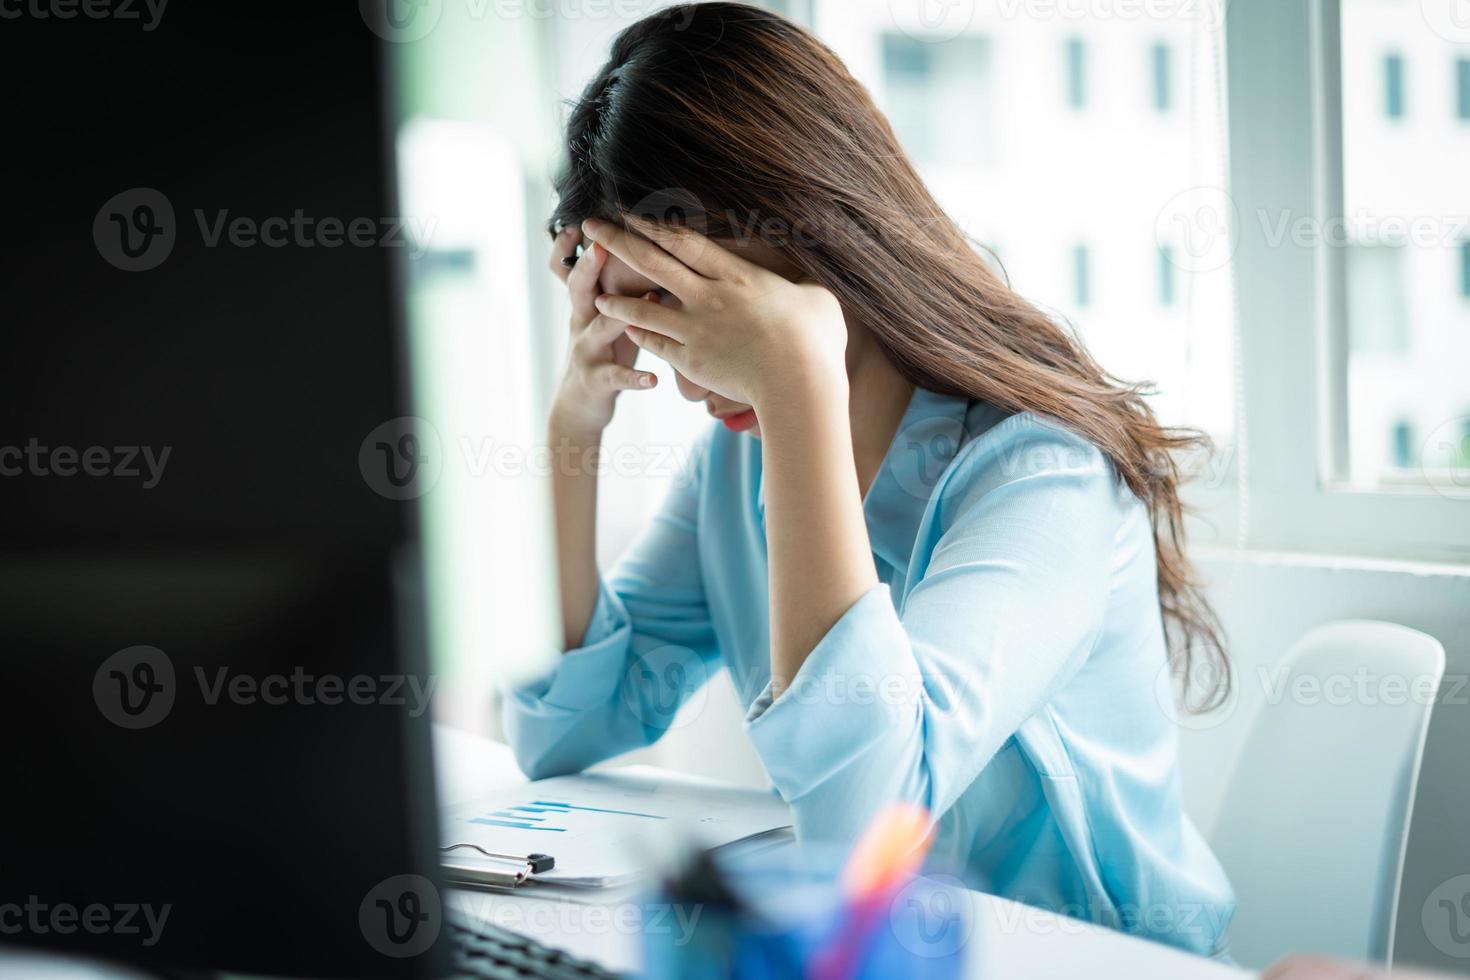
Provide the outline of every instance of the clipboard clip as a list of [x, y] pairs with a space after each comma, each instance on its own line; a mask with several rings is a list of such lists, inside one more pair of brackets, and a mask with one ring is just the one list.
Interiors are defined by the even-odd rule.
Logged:
[[[522, 856], [490, 851], [476, 844], [466, 842], [447, 845], [439, 847], [441, 854], [446, 854], [460, 848], [468, 848], [491, 860], [500, 861], [519, 866], [516, 871], [503, 874], [487, 870], [482, 871], [476, 876], [487, 879], [484, 883], [514, 886], [519, 885], [526, 881], [530, 876], [552, 870], [555, 866], [555, 859], [550, 855], [539, 853], [532, 853]], [[445, 862], [446, 870], [461, 870]]]

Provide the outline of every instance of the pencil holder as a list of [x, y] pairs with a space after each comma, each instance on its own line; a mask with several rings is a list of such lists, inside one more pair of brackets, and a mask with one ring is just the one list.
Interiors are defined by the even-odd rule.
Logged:
[[721, 876], [720, 888], [737, 901], [699, 900], [674, 885], [659, 894], [645, 908], [669, 908], [679, 913], [661, 916], [668, 928], [643, 927], [646, 975], [655, 980], [722, 980], [726, 978], [810, 978], [814, 980], [872, 980], [902, 976], [906, 980], [946, 980], [963, 976], [975, 928], [969, 895], [949, 877], [913, 876], [860, 904], [845, 900], [837, 884], [838, 863], [804, 852], [716, 862]]

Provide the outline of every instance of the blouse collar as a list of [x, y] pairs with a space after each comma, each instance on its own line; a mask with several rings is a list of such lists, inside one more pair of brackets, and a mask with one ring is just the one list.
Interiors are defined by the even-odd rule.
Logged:
[[[881, 465], [864, 499], [864, 514], [874, 555], [901, 573], [907, 572], [919, 527], [940, 479], [963, 445], [1004, 418], [1005, 413], [987, 404], [916, 387]], [[763, 472], [758, 492], [758, 505], [763, 519], [765, 507]]]

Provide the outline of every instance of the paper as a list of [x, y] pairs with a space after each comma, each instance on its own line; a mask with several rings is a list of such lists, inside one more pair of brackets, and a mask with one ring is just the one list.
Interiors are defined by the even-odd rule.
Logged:
[[[637, 767], [546, 779], [509, 788], [445, 810], [440, 833], [443, 845], [470, 843], [491, 851], [517, 855], [542, 852], [556, 858], [554, 870], [535, 876], [537, 880], [592, 887], [615, 884], [635, 878], [670, 853], [671, 845], [690, 844], [708, 850], [791, 825], [789, 809], [774, 792], [736, 788]], [[444, 857], [445, 863], [459, 863], [467, 848]]]

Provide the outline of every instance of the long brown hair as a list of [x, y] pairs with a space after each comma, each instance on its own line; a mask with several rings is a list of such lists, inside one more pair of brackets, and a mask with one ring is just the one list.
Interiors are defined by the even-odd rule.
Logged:
[[1118, 476], [1149, 509], [1156, 551], [1159, 600], [1174, 665], [1189, 691], [1202, 663], [1214, 669], [1201, 708], [1216, 705], [1227, 697], [1230, 681], [1220, 623], [1203, 596], [1186, 555], [1177, 453], [1205, 447], [1202, 434], [1161, 426], [1143, 397], [1144, 386], [1124, 384], [1102, 370], [1070, 332], [1007, 286], [934, 201], [869, 95], [832, 52], [799, 26], [778, 15], [746, 4], [719, 2], [668, 7], [638, 21], [615, 38], [610, 57], [571, 109], [566, 134], [568, 159], [556, 185], [559, 200], [551, 223], [640, 215], [663, 221], [688, 221], [714, 237], [758, 237], [784, 252], [807, 276], [835, 293], [849, 318], [859, 318], [900, 372], [916, 386], [1052, 418], [1088, 439], [1110, 459]]

